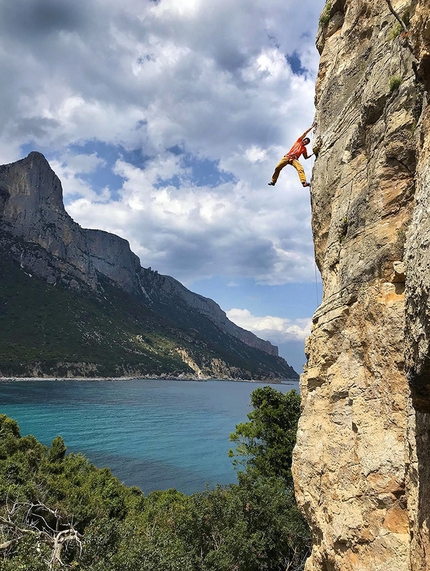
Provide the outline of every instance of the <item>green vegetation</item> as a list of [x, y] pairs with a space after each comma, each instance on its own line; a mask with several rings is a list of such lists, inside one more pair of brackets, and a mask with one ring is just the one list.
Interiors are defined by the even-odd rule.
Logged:
[[402, 78], [400, 76], [396, 75], [392, 76], [391, 75], [389, 82], [389, 86], [390, 92], [392, 92], [398, 89], [400, 86], [402, 82]]
[[403, 28], [400, 22], [396, 21], [388, 33], [388, 40], [390, 41], [394, 41], [397, 37], [401, 36], [400, 35], [403, 30]]
[[[175, 301], [148, 307], [141, 298], [131, 295], [116, 287], [106, 278], [99, 276], [100, 288], [97, 292], [83, 287], [78, 291], [68, 288], [59, 280], [55, 286], [27, 273], [8, 254], [16, 245], [8, 241], [2, 243], [0, 234], [0, 376], [43, 376], [65, 377], [69, 376], [106, 377], [156, 375], [168, 375], [176, 377], [182, 374], [193, 375], [194, 371], [183, 359], [178, 350], [184, 351], [203, 371], [210, 371], [212, 360], [224, 361], [231, 376], [260, 379], [267, 378], [298, 377], [284, 360], [250, 347], [223, 332], [202, 315], [191, 311], [189, 306], [180, 307]], [[29, 245], [18, 244], [19, 248], [30, 249]], [[38, 254], [37, 246], [33, 245], [34, 255]]]
[[346, 216], [342, 218], [340, 227], [339, 238], [340, 243], [342, 243], [345, 239], [347, 235], [348, 229], [348, 220]]
[[166, 372], [191, 372], [174, 350], [182, 341], [171, 334], [169, 324], [156, 316], [147, 308], [108, 283], [104, 284], [104, 296], [98, 296], [90, 292], [86, 294], [73, 292], [60, 284], [52, 287], [36, 277], [29, 276], [17, 265], [2, 257], [0, 263], [0, 371], [4, 376], [25, 375], [34, 370], [57, 376], [78, 375], [87, 370], [88, 376], [118, 376], [140, 369], [149, 369], [155, 374]]
[[244, 467], [246, 473], [255, 479], [261, 476], [265, 478], [278, 478], [283, 481], [285, 486], [292, 486], [291, 470], [292, 454], [296, 439], [297, 424], [300, 414], [300, 396], [293, 390], [286, 394], [281, 393], [267, 386], [256, 390], [251, 395], [251, 403], [254, 410], [248, 414], [249, 422], [238, 424], [235, 432], [230, 435], [230, 440], [236, 443], [236, 451], [230, 450], [229, 456], [234, 458], [234, 463], [236, 468]]
[[154, 492], [145, 497], [139, 489], [122, 485], [107, 468], [97, 469], [80, 454], [67, 454], [61, 437], [55, 438], [50, 448], [43, 446], [32, 436], [22, 437], [15, 421], [0, 414], [0, 566], [3, 571], [45, 571], [57, 569], [85, 571], [268, 571], [301, 570], [309, 551], [309, 531], [295, 503], [290, 470], [298, 414], [299, 398], [295, 392], [283, 395], [269, 387], [253, 392], [252, 401], [256, 409], [248, 415], [249, 422], [238, 425], [232, 439], [239, 442], [237, 455], [245, 459], [245, 471], [239, 472], [238, 483], [187, 496], [175, 490]]
[[388, 40], [393, 41], [403, 33], [401, 32], [405, 32], [405, 29], [409, 27], [410, 23], [410, 14], [409, 10], [405, 10], [402, 15], [397, 17], [400, 18], [395, 22], [388, 34]]
[[321, 14], [319, 19], [320, 25], [326, 25], [329, 21], [331, 17], [332, 2], [328, 1], [325, 6]]

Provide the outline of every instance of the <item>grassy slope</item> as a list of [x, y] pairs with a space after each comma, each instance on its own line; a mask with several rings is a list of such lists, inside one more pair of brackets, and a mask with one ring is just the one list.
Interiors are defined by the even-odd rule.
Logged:
[[118, 292], [109, 291], [105, 299], [73, 292], [61, 286], [50, 286], [35, 277], [30, 277], [14, 263], [4, 259], [0, 260], [0, 369], [3, 374], [24, 374], [28, 368], [38, 362], [45, 373], [67, 374], [67, 369], [74, 368], [69, 365], [62, 369], [57, 366], [57, 362], [78, 363], [99, 363], [93, 374], [120, 375], [137, 369], [154, 373], [191, 371], [174, 353], [174, 339], [166, 326], [159, 322], [151, 312], [139, 304], [133, 305], [130, 299], [122, 299]]
[[[194, 329], [192, 321], [181, 327], [151, 310], [140, 301], [105, 282], [103, 295], [77, 293], [60, 285], [51, 286], [36, 277], [27, 274], [3, 252], [0, 261], [0, 374], [4, 376], [44, 374], [59, 376], [75, 375], [96, 376], [118, 376], [130, 374], [166, 374], [175, 375], [192, 372], [175, 351], [177, 347], [184, 348], [200, 366], [205, 367], [215, 358], [220, 358], [237, 370], [237, 377], [249, 372], [254, 378], [262, 378], [271, 370], [277, 376], [286, 376], [290, 369], [283, 361], [248, 347], [239, 341], [224, 334], [205, 318], [196, 316], [200, 325]], [[196, 329], [208, 333], [204, 337]]]

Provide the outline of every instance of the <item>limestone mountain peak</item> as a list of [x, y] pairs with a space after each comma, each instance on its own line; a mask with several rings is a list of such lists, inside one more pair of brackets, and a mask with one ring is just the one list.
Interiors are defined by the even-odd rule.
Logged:
[[64, 217], [68, 216], [64, 208], [61, 182], [50, 166], [44, 155], [33, 150], [26, 158], [10, 164], [0, 166], [0, 186], [4, 198], [2, 214], [3, 221], [12, 225], [17, 231], [25, 233], [30, 231], [31, 225], [47, 222], [51, 222], [50, 217], [60, 216]]
[[[61, 182], [43, 155], [32, 151], [27, 157], [14, 163], [0, 166], [0, 246], [29, 273], [42, 279], [49, 285], [60, 285], [74, 291], [99, 296], [109, 287], [117, 288], [138, 302], [138, 308], [143, 304], [158, 315], [158, 319], [170, 321], [174, 330], [179, 327], [181, 331], [180, 336], [185, 336], [191, 344], [196, 335], [204, 341], [198, 341], [204, 345], [209, 343], [214, 347], [222, 340], [223, 347], [220, 354], [206, 367], [194, 362], [186, 345], [177, 347], [177, 354], [182, 356], [182, 362], [194, 363], [194, 371], [218, 371], [218, 376], [225, 375], [226, 365], [221, 355], [229, 355], [235, 362], [238, 354], [250, 354], [247, 358], [254, 359], [251, 352], [256, 350], [255, 359], [260, 363], [266, 360], [266, 365], [257, 366], [260, 379], [266, 367], [268, 376], [289, 377], [293, 378], [298, 376], [285, 361], [277, 356], [277, 348], [270, 343], [259, 338], [229, 321], [224, 311], [212, 300], [191, 292], [172, 277], [161, 275], [149, 268], [143, 268], [138, 257], [132, 252], [127, 240], [105, 231], [83, 228], [70, 217], [64, 208]], [[235, 366], [231, 370], [245, 371], [246, 363], [241, 356], [242, 368]]]

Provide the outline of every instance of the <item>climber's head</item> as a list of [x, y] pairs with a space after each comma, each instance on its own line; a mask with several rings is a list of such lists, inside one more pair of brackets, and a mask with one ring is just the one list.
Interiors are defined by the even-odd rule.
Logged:
[[304, 145], [308, 145], [310, 143], [310, 139], [307, 137], [305, 137], [302, 141]]

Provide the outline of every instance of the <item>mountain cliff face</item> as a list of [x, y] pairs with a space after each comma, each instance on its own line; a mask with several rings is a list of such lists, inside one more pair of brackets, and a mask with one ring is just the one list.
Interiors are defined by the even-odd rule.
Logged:
[[[31, 152], [27, 158], [12, 164], [0, 166], [0, 245], [5, 258], [18, 262], [27, 275], [36, 276], [52, 287], [59, 286], [77, 294], [85, 293], [98, 298], [107, 286], [117, 288], [131, 298], [137, 301], [162, 320], [160, 335], [164, 335], [169, 328], [180, 331], [174, 334], [196, 344], [203, 344], [210, 353], [199, 357], [180, 343], [172, 350], [188, 371], [199, 376], [238, 377], [250, 374], [259, 378], [294, 378], [296, 374], [283, 359], [279, 358], [276, 347], [230, 322], [219, 306], [212, 300], [191, 292], [174, 279], [141, 267], [139, 259], [130, 249], [127, 241], [105, 231], [82, 229], [66, 212], [63, 205], [61, 183], [41, 153]], [[255, 365], [253, 374], [246, 366], [247, 361]], [[200, 335], [199, 342], [193, 338]]]
[[422, 570], [430, 568], [429, 518], [430, 466], [429, 458], [430, 366], [430, 301], [429, 209], [430, 205], [430, 109], [427, 98], [430, 81], [430, 12], [428, 0], [335, 0], [327, 3], [321, 17], [317, 43], [321, 58], [316, 88], [316, 118], [315, 149], [318, 154], [312, 178], [312, 214], [316, 261], [323, 277], [324, 297], [314, 316], [312, 333], [306, 347], [308, 362], [301, 380], [303, 404], [293, 468], [297, 499], [313, 531], [314, 548], [306, 566], [307, 571], [391, 570]]

